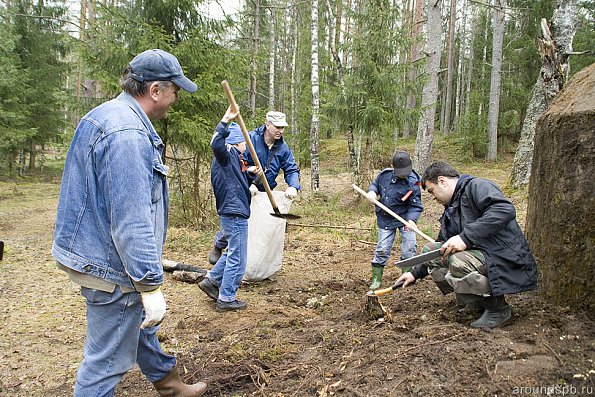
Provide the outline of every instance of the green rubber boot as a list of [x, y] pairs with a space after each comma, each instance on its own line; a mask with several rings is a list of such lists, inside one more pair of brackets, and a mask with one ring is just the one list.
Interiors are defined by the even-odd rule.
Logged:
[[369, 285], [369, 290], [375, 290], [379, 288], [380, 288], [382, 281], [382, 277], [384, 269], [384, 267], [378, 266], [372, 266], [372, 282], [370, 286]]

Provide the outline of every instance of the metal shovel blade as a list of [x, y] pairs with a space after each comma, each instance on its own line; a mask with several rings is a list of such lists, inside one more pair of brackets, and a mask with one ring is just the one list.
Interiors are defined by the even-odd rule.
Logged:
[[275, 217], [290, 220], [299, 219], [302, 217], [297, 215], [288, 213], [287, 214], [272, 212], [274, 213], [270, 213], [270, 215]]

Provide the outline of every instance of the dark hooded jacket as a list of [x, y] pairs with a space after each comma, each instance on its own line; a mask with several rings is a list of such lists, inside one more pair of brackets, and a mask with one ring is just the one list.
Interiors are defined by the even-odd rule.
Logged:
[[[487, 270], [487, 276], [494, 296], [532, 290], [537, 287], [537, 272], [536, 263], [530, 249], [527, 241], [516, 220], [516, 212], [514, 206], [503, 194], [496, 184], [488, 180], [467, 175], [461, 175], [449, 206], [445, 210], [440, 220], [441, 228], [439, 233], [438, 240], [444, 242], [458, 233], [469, 249], [479, 250], [485, 255]], [[424, 278], [427, 274], [427, 267], [423, 265], [417, 265], [412, 274], [417, 278]]]

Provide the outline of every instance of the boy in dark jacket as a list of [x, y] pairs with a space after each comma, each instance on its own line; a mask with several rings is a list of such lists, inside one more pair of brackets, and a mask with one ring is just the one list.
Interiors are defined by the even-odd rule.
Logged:
[[[423, 210], [421, 199], [420, 177], [412, 168], [412, 162], [408, 153], [404, 151], [396, 151], [392, 160], [393, 168], [387, 168], [380, 173], [370, 186], [367, 194], [374, 199], [379, 195], [378, 201], [407, 221], [416, 222]], [[401, 234], [401, 260], [409, 258], [416, 255], [416, 236], [412, 230], [376, 205], [376, 212], [378, 228], [378, 241], [372, 262], [372, 282], [369, 289], [374, 290], [381, 286], [383, 271], [388, 260], [398, 229]]]
[[[220, 229], [229, 243], [227, 251], [222, 255], [198, 286], [212, 299], [217, 301], [216, 307], [217, 311], [241, 310], [246, 308], [247, 304], [237, 299], [235, 294], [238, 290], [246, 268], [247, 259], [248, 219], [250, 215], [250, 206], [251, 196], [246, 172], [248, 170], [242, 156], [246, 148], [246, 142], [239, 126], [235, 123], [229, 122], [238, 115], [237, 110], [232, 110], [231, 105], [217, 126], [211, 144], [214, 155], [211, 172], [211, 182], [215, 193], [217, 212], [220, 218]], [[251, 167], [250, 172], [257, 173], [257, 167]]]
[[440, 248], [443, 256], [439, 259], [415, 266], [411, 272], [403, 274], [397, 281], [405, 281], [404, 286], [429, 275], [444, 294], [455, 292], [459, 306], [483, 309], [482, 317], [470, 324], [475, 328], [494, 328], [505, 324], [511, 317], [511, 310], [503, 295], [536, 289], [537, 283], [536, 263], [525, 238], [516, 220], [516, 212], [514, 206], [494, 183], [488, 180], [458, 173], [453, 167], [444, 162], [434, 162], [426, 169], [421, 184], [434, 199], [443, 205], [445, 209], [440, 221], [441, 226], [437, 242], [426, 245], [422, 251]]

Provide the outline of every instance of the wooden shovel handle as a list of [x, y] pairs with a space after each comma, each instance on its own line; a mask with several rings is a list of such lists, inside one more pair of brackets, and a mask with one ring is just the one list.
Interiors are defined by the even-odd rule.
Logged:
[[230, 105], [237, 113], [236, 119], [240, 127], [251, 155], [255, 164], [261, 171], [261, 181], [263, 184], [266, 192], [276, 215], [281, 213], [275, 201], [271, 190], [265, 175], [265, 171], [262, 167], [246, 128], [238, 106], [235, 100], [232, 92], [227, 81], [223, 80], [221, 84]]
[[353, 188], [359, 193], [369, 200], [369, 201], [378, 206], [386, 212], [391, 215], [418, 234], [429, 242], [435, 242], [435, 240], [423, 233], [413, 222], [409, 222], [395, 213], [387, 207], [385, 206], [377, 200], [369, 197], [364, 190], [358, 187], [357, 185], [353, 184]]

